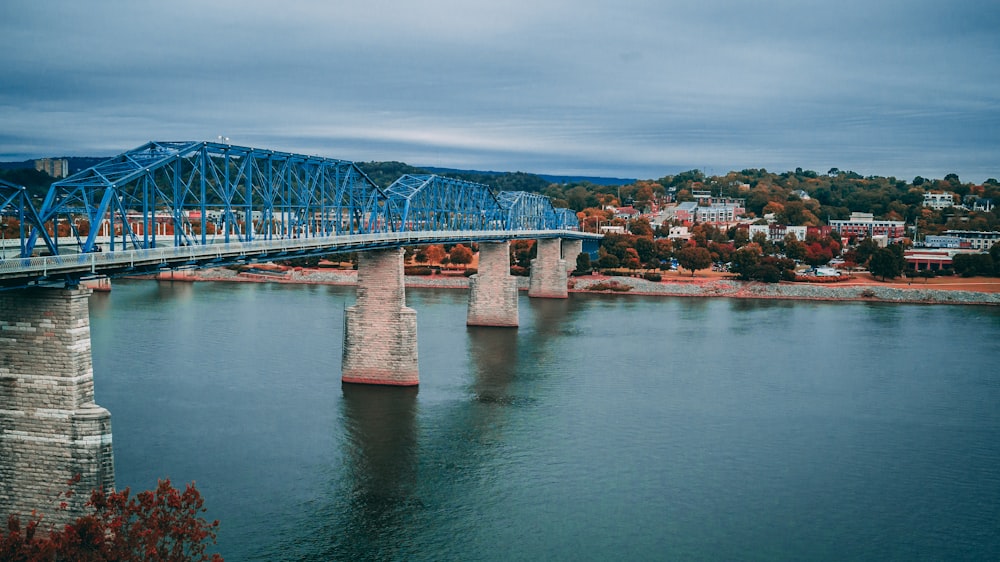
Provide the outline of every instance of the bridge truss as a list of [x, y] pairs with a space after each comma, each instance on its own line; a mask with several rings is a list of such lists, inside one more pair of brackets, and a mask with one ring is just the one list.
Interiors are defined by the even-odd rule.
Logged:
[[554, 208], [547, 197], [528, 192], [494, 192], [486, 185], [434, 175], [405, 175], [383, 191], [352, 162], [211, 142], [185, 142], [149, 142], [53, 184], [39, 211], [35, 211], [24, 187], [0, 182], [0, 211], [5, 238], [20, 238], [17, 252], [5, 250], [0, 260], [0, 289], [65, 275], [67, 285], [84, 276], [114, 275], [168, 268], [199, 267], [409, 245], [555, 237], [589, 238], [595, 236], [580, 232], [574, 211]]
[[[55, 244], [49, 236], [31, 202], [26, 188], [15, 184], [0, 180], [0, 231], [2, 235], [0, 245], [6, 258], [6, 240], [18, 238], [20, 242], [17, 256], [23, 256], [30, 255], [30, 251], [26, 247], [27, 236], [31, 230], [37, 230], [51, 253], [55, 251]], [[17, 224], [17, 236], [8, 233], [11, 217]]]
[[[109, 238], [110, 250], [157, 247], [157, 238], [165, 237], [177, 246], [235, 240], [242, 242], [264, 239], [370, 233], [385, 225], [386, 195], [352, 162], [209, 142], [150, 142], [53, 184], [39, 212], [40, 221], [65, 226], [77, 240], [78, 251], [85, 253], [97, 250], [98, 237]], [[26, 244], [30, 252], [35, 242], [34, 236]]]
[[386, 191], [389, 198], [390, 214], [394, 219], [393, 228], [402, 231], [465, 230], [503, 230], [505, 226], [500, 203], [486, 185], [433, 175], [404, 175], [393, 183]]
[[[60, 238], [71, 241], [72, 251], [83, 253], [154, 248], [165, 243], [175, 246], [392, 232], [427, 232], [443, 230], [512, 230], [577, 229], [578, 225], [573, 211], [554, 209], [546, 196], [523, 192], [493, 192], [485, 185], [434, 175], [405, 175], [383, 191], [352, 162], [211, 142], [153, 142], [125, 152], [52, 185], [33, 223], [46, 225], [57, 235], [45, 242], [52, 254], [59, 254]], [[23, 257], [29, 256], [46, 229], [33, 227], [21, 247]], [[22, 209], [30, 208], [30, 201], [25, 200]]]

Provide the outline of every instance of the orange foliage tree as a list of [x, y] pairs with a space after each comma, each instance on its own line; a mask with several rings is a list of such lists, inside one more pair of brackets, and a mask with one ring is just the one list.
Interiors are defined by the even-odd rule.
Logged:
[[166, 480], [160, 480], [155, 491], [143, 491], [132, 497], [128, 488], [108, 494], [95, 490], [87, 504], [94, 511], [81, 517], [61, 530], [51, 529], [45, 532], [40, 528], [41, 518], [35, 513], [24, 525], [16, 515], [9, 516], [6, 531], [0, 534], [0, 560], [35, 562], [59, 562], [63, 561], [96, 562], [114, 561], [133, 562], [222, 562], [221, 555], [206, 553], [209, 543], [215, 544], [219, 521], [208, 522], [200, 516], [205, 510], [201, 496], [192, 483], [182, 492], [176, 489]]

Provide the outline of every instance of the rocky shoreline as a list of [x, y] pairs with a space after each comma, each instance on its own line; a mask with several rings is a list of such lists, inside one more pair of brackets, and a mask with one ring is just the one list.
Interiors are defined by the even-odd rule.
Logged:
[[[841, 301], [857, 301], [936, 304], [1000, 305], [1000, 293], [937, 289], [923, 287], [905, 288], [867, 284], [840, 285], [793, 283], [768, 284], [730, 280], [697, 278], [683, 281], [677, 280], [655, 282], [633, 277], [582, 276], [569, 278], [570, 292], [657, 296], [712, 297]], [[285, 271], [242, 273], [230, 269], [221, 268], [193, 271], [164, 272], [158, 278], [162, 280], [189, 281], [270, 282], [300, 284], [351, 285], [356, 284], [356, 272], [347, 270], [321, 269], [294, 269]], [[407, 287], [462, 289], [468, 288], [468, 279], [461, 275], [436, 275], [432, 276], [406, 276]], [[528, 278], [518, 277], [520, 290], [527, 290]], [[616, 285], [616, 290], [609, 289], [608, 285]]]

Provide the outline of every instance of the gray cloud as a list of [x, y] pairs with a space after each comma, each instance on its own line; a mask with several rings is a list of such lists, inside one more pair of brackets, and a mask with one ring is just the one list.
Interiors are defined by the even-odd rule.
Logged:
[[850, 169], [866, 174], [941, 177], [950, 171], [975, 180], [1000, 176], [996, 156], [1000, 151], [1000, 42], [995, 41], [1000, 9], [989, 2], [879, 1], [848, 0], [840, 2], [706, 0], [698, 3], [647, 1], [488, 2], [379, 0], [367, 2], [176, 2], [149, 4], [114, 0], [100, 3], [10, 1], [0, 8], [0, 63], [7, 85], [0, 90], [0, 156], [22, 158], [62, 154], [113, 154], [152, 139], [210, 139], [221, 133], [240, 143], [359, 160], [403, 160], [414, 164], [655, 178], [678, 169], [697, 167], [723, 172], [744, 167]]

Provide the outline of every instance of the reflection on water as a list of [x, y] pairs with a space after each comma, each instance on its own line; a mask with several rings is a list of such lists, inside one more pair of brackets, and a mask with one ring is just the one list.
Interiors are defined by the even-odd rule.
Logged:
[[477, 400], [484, 403], [502, 404], [510, 401], [508, 389], [519, 368], [517, 344], [518, 340], [518, 330], [509, 328], [477, 327], [467, 328], [469, 340], [469, 352], [475, 368], [472, 389]]
[[398, 533], [406, 515], [414, 510], [414, 494], [418, 469], [416, 416], [418, 391], [416, 387], [386, 387], [343, 384], [343, 424], [345, 432], [346, 481], [349, 498], [342, 523], [345, 542], [335, 546], [339, 554], [366, 553], [377, 559], [394, 558], [393, 533]]
[[565, 320], [570, 313], [574, 303], [569, 299], [558, 299], [530, 298], [528, 301], [534, 327], [534, 333], [542, 337], [559, 334], [565, 326]]

